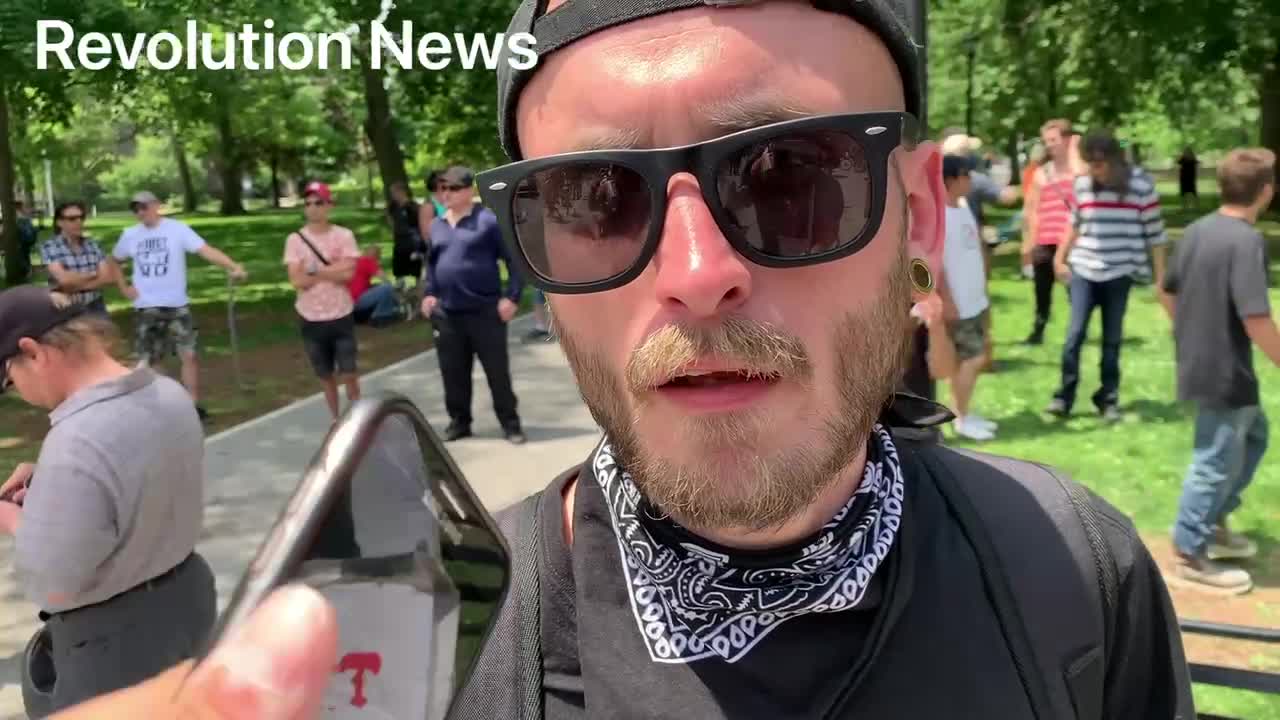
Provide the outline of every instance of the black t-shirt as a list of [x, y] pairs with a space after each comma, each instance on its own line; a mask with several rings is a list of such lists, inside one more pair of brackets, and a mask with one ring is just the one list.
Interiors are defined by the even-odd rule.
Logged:
[[[876, 574], [872, 597], [856, 610], [798, 617], [778, 627], [735, 664], [707, 658], [687, 665], [652, 662], [635, 621], [603, 493], [590, 474], [583, 473], [575, 488], [573, 548], [564, 540], [561, 497], [573, 474], [548, 488], [543, 517], [540, 601], [546, 720], [694, 718], [709, 720], [750, 718], [824, 720], [896, 720], [900, 718], [990, 718], [1031, 720], [1031, 707], [983, 581], [983, 573], [970, 544], [932, 483], [907, 476], [902, 524], [893, 548]], [[1115, 603], [1123, 631], [1113, 636], [1107, 679], [1106, 717], [1173, 718], [1176, 686], [1170, 641], [1178, 632], [1157, 568], [1134, 533], [1115, 521], [1101, 528], [1119, 561], [1120, 591]], [[1045, 587], [1045, 603], [1057, 597], [1052, 587]], [[999, 528], [991, 528], [994, 539], [1003, 537]]]
[[393, 225], [393, 235], [397, 250], [405, 249], [411, 252], [420, 249], [412, 246], [420, 240], [420, 233], [418, 221], [419, 217], [420, 205], [412, 200], [403, 205], [391, 205], [388, 209]]
[[1175, 295], [1174, 329], [1178, 371], [1178, 398], [1214, 408], [1234, 408], [1259, 404], [1259, 387], [1253, 364], [1251, 343], [1242, 321], [1251, 316], [1270, 315], [1266, 253], [1262, 233], [1245, 221], [1215, 212], [1190, 225], [1178, 243], [1164, 279], [1164, 290]]

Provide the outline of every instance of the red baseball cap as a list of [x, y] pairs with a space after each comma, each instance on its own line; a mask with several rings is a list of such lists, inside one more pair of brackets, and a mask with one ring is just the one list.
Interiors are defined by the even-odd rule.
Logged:
[[311, 182], [304, 188], [303, 198], [313, 195], [318, 196], [327, 203], [333, 203], [331, 190], [327, 184], [319, 182]]

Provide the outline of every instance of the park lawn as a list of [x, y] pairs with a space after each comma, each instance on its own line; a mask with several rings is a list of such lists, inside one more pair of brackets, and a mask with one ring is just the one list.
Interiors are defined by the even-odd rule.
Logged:
[[[238, 217], [196, 214], [173, 216], [191, 225], [205, 239], [244, 265], [250, 278], [235, 289], [235, 315], [243, 389], [236, 386], [228, 318], [229, 291], [225, 271], [195, 256], [188, 256], [189, 292], [199, 334], [201, 369], [201, 401], [211, 416], [205, 427], [210, 435], [318, 392], [319, 386], [309, 369], [299, 337], [297, 317], [293, 308], [295, 296], [282, 263], [284, 237], [301, 225], [301, 210], [265, 210]], [[0, 474], [6, 475], [17, 462], [34, 460], [48, 425], [47, 413], [24, 404], [13, 392], [0, 396]], [[386, 328], [358, 327], [361, 372], [367, 372], [418, 354], [431, 346], [430, 324], [420, 319]], [[384, 251], [384, 267], [389, 271], [391, 237], [381, 212], [341, 209], [334, 212], [333, 222], [352, 228], [360, 244], [380, 243]], [[121, 334], [118, 356], [132, 362], [133, 319], [129, 303], [113, 288], [107, 291], [107, 302]], [[134, 222], [129, 214], [115, 213], [93, 217], [86, 230], [109, 253], [122, 230]], [[176, 379], [179, 365], [172, 357], [164, 367]], [[528, 309], [528, 291], [522, 309]]]
[[[1059, 359], [1069, 312], [1064, 291], [1056, 289], [1052, 317], [1044, 346], [1026, 347], [1019, 345], [1031, 329], [1034, 307], [1031, 281], [1022, 279], [1016, 241], [997, 247], [991, 286], [995, 354], [1000, 366], [997, 373], [982, 376], [975, 391], [974, 409], [999, 424], [996, 441], [980, 444], [984, 451], [1041, 461], [1065, 470], [1132, 517], [1151, 550], [1166, 572], [1173, 566], [1169, 535], [1191, 450], [1193, 410], [1177, 404], [1174, 350], [1171, 326], [1151, 287], [1135, 287], [1129, 303], [1122, 354], [1121, 400], [1126, 420], [1115, 426], [1105, 425], [1094, 411], [1088, 397], [1098, 387], [1100, 316], [1095, 313], [1081, 361], [1081, 385], [1073, 417], [1062, 422], [1041, 413], [1059, 382]], [[1228, 600], [1171, 588], [1180, 617], [1280, 628], [1280, 465], [1268, 456], [1245, 496], [1244, 506], [1232, 517], [1233, 529], [1244, 531], [1260, 543], [1261, 554], [1247, 565], [1256, 580], [1253, 593]], [[1191, 636], [1185, 640], [1192, 661], [1219, 663], [1266, 672], [1280, 672], [1280, 646], [1212, 640]], [[1280, 720], [1280, 697], [1196, 686], [1198, 710], [1252, 720]], [[1255, 353], [1265, 410], [1271, 418], [1280, 418], [1280, 372], [1260, 353]], [[1267, 237], [1273, 272], [1280, 253], [1280, 224], [1273, 219], [1261, 226]], [[1169, 213], [1174, 241], [1192, 217], [1175, 210]], [[949, 443], [971, 447], [979, 445], [947, 433]], [[949, 387], [940, 383], [940, 401], [950, 402]], [[1272, 290], [1272, 304], [1280, 308], [1280, 290]], [[998, 211], [989, 222], [1001, 222], [1007, 215]], [[1175, 208], [1176, 198], [1165, 197], [1166, 208]]]

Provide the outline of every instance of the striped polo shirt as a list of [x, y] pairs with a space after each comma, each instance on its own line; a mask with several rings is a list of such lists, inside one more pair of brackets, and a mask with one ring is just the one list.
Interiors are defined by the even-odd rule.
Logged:
[[1057, 174], [1052, 163], [1045, 165], [1043, 171], [1045, 179], [1039, 193], [1039, 198], [1035, 212], [1037, 221], [1035, 242], [1039, 245], [1058, 245], [1063, 242], [1070, 226], [1072, 209], [1075, 204], [1073, 183], [1075, 178], [1068, 174]]
[[1096, 188], [1093, 180], [1088, 174], [1076, 178], [1074, 189], [1077, 206], [1072, 221], [1078, 236], [1067, 259], [1073, 273], [1093, 282], [1101, 282], [1147, 272], [1149, 265], [1149, 247], [1166, 244], [1167, 240], [1157, 192], [1153, 181], [1143, 169], [1135, 167], [1131, 170], [1129, 189], [1123, 196], [1113, 190]]

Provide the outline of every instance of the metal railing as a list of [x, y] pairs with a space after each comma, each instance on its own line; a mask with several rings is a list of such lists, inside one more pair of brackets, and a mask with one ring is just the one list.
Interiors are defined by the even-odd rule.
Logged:
[[[1237, 690], [1280, 695], [1280, 674], [1263, 672], [1211, 664], [1189, 662], [1192, 682]], [[1202, 635], [1237, 640], [1275, 644], [1280, 645], [1280, 629], [1266, 628], [1217, 623], [1198, 620], [1184, 619], [1179, 622], [1183, 634]], [[1237, 720], [1218, 715], [1199, 714], [1200, 720]]]

